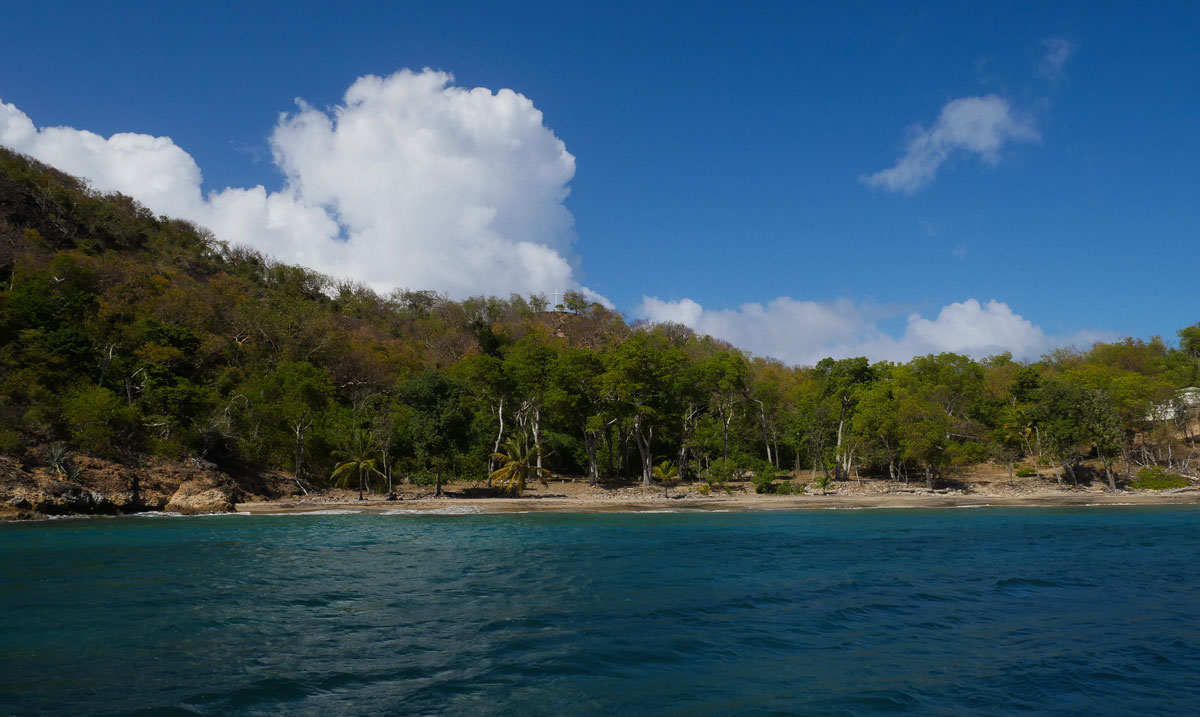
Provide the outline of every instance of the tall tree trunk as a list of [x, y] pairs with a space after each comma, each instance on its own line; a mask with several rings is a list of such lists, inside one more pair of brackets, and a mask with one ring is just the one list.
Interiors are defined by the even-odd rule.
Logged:
[[932, 491], [934, 489], [933, 474], [932, 468], [931, 464], [927, 463], [926, 462], [925, 467], [926, 485], [927, 489]]
[[536, 458], [536, 463], [539, 473], [543, 466], [542, 463], [543, 459], [540, 440], [540, 406], [535, 405], [533, 411], [532, 430], [535, 448], [537, 449]]
[[653, 454], [651, 453], [652, 445], [653, 427], [644, 426], [642, 419], [639, 417], [634, 420], [632, 432], [640, 455], [642, 470], [642, 480], [644, 488], [652, 485]]
[[845, 417], [848, 405], [848, 399], [844, 398], [841, 406], [837, 434], [837, 442], [835, 448], [835, 480], [842, 480], [840, 461], [843, 442], [843, 436]]
[[442, 468], [439, 462], [436, 468], [435, 489], [435, 497], [441, 497], [443, 493], [442, 488]]
[[358, 472], [359, 472], [360, 483], [359, 486], [359, 496], [358, 498], [360, 501], [364, 500], [365, 474], [364, 467], [360, 464]]
[[608, 459], [608, 467], [609, 475], [616, 474], [616, 467], [614, 451], [615, 447], [612, 434], [615, 421], [608, 423], [605, 427], [605, 440], [607, 445]]
[[[504, 426], [503, 412], [504, 404], [504, 397], [500, 397], [499, 406], [497, 411], [499, 423], [499, 429], [494, 443], [493, 454], [498, 453], [500, 445], [502, 441]], [[488, 462], [488, 487], [492, 487], [492, 480], [491, 476], [495, 469], [495, 459], [489, 455]]]
[[107, 352], [102, 358], [100, 372], [98, 380], [98, 386], [103, 387], [108, 369], [114, 359], [114, 355], [116, 344], [109, 344], [107, 347]]
[[726, 412], [728, 413], [722, 412], [723, 432], [723, 459], [727, 461], [729, 457], [728, 447], [729, 441], [729, 427], [732, 416], [732, 411]]
[[598, 433], [594, 431], [590, 431], [585, 428], [583, 432], [584, 441], [588, 462], [588, 477], [590, 485], [595, 486], [598, 484], [598, 474], [597, 443], [599, 438]]
[[621, 477], [626, 480], [630, 477], [629, 472], [629, 444], [630, 432], [623, 429], [619, 429], [620, 433], [621, 470], [620, 473]]
[[1035, 470], [1035, 477], [1040, 478], [1040, 465], [1043, 450], [1040, 439], [1040, 429], [1036, 425], [1034, 428], [1035, 444], [1035, 462], [1034, 466]]
[[758, 404], [760, 416], [760, 427], [765, 447], [767, 462], [776, 465], [772, 458], [772, 449], [770, 440], [768, 434], [767, 425], [765, 417], [765, 411], [764, 402], [758, 399], [751, 399]]
[[690, 438], [695, 429], [695, 418], [699, 413], [699, 408], [693, 405], [689, 405], [685, 410], [683, 418], [682, 434], [677, 459], [677, 463], [680, 479], [686, 478], [685, 472], [687, 467], [687, 459], [689, 451], [689, 446]]
[[303, 474], [303, 442], [305, 430], [311, 422], [304, 420], [308, 417], [306, 410], [293, 425], [293, 429], [295, 437], [295, 474], [297, 478], [302, 478]]

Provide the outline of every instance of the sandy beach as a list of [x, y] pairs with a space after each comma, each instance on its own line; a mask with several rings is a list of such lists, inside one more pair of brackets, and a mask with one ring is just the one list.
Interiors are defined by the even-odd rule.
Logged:
[[702, 495], [694, 484], [671, 488], [669, 497], [664, 497], [662, 487], [593, 487], [584, 482], [552, 481], [546, 486], [534, 485], [521, 497], [466, 497], [468, 485], [451, 484], [443, 497], [434, 497], [432, 489], [412, 486], [398, 486], [399, 500], [390, 501], [377, 492], [360, 501], [355, 491], [338, 491], [273, 501], [237, 503], [236, 513], [269, 514], [323, 511], [481, 513], [546, 512], [757, 511], [840, 509], [888, 509], [994, 507], [1067, 507], [1133, 505], [1200, 504], [1200, 486], [1170, 491], [1109, 491], [1097, 485], [1058, 488], [1056, 483], [1033, 479], [1018, 479], [1013, 486], [998, 478], [929, 491], [923, 487], [873, 480], [844, 481], [826, 494], [775, 495], [755, 493], [751, 484], [730, 484], [730, 491]]

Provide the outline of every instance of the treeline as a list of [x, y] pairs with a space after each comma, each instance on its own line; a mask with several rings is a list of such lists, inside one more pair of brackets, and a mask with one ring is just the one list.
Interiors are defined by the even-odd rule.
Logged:
[[307, 487], [325, 486], [340, 460], [370, 456], [386, 479], [450, 475], [483, 480], [497, 464], [493, 454], [520, 450], [550, 471], [599, 479], [617, 476], [651, 482], [656, 467], [669, 460], [685, 480], [769, 468], [843, 477], [866, 474], [932, 482], [953, 468], [991, 460], [1012, 466], [1024, 460], [1071, 480], [1085, 458], [1098, 458], [1110, 485], [1145, 464], [1193, 474], [1195, 409], [1179, 390], [1200, 383], [1200, 324], [1181, 330], [1178, 350], [1157, 339], [1098, 344], [1085, 353], [1063, 349], [1027, 366], [1004, 354], [979, 361], [952, 353], [919, 357], [905, 364], [825, 359], [813, 367], [793, 367], [752, 355], [676, 324], [630, 325], [619, 315], [574, 293], [552, 307], [544, 296], [479, 297], [457, 302], [427, 291], [399, 291], [382, 296], [360, 285], [273, 261], [250, 249], [226, 246], [188, 222], [157, 217], [125, 196], [93, 193], [79, 180], [0, 149], [0, 450], [11, 455], [62, 442], [81, 452], [127, 460], [146, 454], [206, 459], [230, 471], [271, 469], [293, 472]]

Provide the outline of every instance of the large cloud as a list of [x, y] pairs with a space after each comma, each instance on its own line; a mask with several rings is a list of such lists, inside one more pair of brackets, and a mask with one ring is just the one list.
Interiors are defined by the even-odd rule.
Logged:
[[1000, 150], [1007, 142], [1036, 142], [1041, 138], [1031, 119], [1022, 116], [1011, 107], [1007, 101], [995, 95], [982, 97], [968, 97], [953, 100], [944, 105], [937, 121], [932, 128], [914, 127], [904, 153], [893, 167], [860, 178], [867, 185], [891, 191], [910, 194], [933, 181], [940, 167], [955, 153], [976, 154], [985, 164], [996, 164]]
[[403, 287], [441, 290], [453, 296], [580, 289], [570, 257], [573, 217], [563, 205], [575, 167], [574, 159], [528, 98], [508, 90], [454, 88], [450, 74], [428, 70], [359, 78], [347, 91], [341, 104], [325, 112], [299, 101], [296, 113], [282, 115], [271, 136], [272, 155], [286, 178], [282, 190], [228, 188], [202, 195], [201, 172], [192, 157], [169, 138], [124, 133], [105, 138], [86, 131], [63, 127], [39, 128], [14, 105], [0, 103], [0, 143], [89, 180], [99, 190], [127, 193], [159, 213], [186, 218], [211, 228], [220, 239], [253, 246], [284, 261], [304, 264], [334, 275], [363, 281], [379, 289]]
[[874, 360], [906, 361], [914, 356], [951, 351], [980, 358], [1010, 350], [1018, 359], [1033, 359], [1055, 346], [1071, 343], [1089, 344], [1102, 337], [1098, 334], [1081, 334], [1070, 337], [1048, 337], [1040, 328], [1013, 312], [1007, 304], [993, 300], [983, 304], [973, 298], [944, 306], [932, 320], [916, 314], [908, 316], [906, 328], [899, 338], [886, 334], [876, 324], [890, 313], [880, 308], [844, 300], [828, 302], [800, 301], [782, 296], [764, 305], [750, 302], [735, 309], [709, 310], [690, 299], [666, 301], [653, 297], [645, 297], [638, 314], [651, 321], [680, 323], [753, 352], [800, 365], [811, 365], [826, 357], [866, 356]]

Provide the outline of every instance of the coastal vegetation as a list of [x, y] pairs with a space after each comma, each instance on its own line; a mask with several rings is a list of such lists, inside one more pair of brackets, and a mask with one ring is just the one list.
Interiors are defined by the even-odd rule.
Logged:
[[391, 493], [396, 483], [457, 478], [493, 484], [511, 494], [552, 473], [598, 482], [620, 480], [669, 488], [679, 480], [721, 491], [729, 480], [753, 476], [761, 493], [829, 490], [849, 478], [868, 475], [932, 487], [956, 471], [989, 461], [1019, 476], [1028, 472], [1064, 487], [1095, 479], [1110, 487], [1160, 485], [1168, 472], [1182, 486], [1197, 477], [1196, 403], [1184, 389], [1200, 384], [1200, 324], [1181, 329], [1177, 348], [1157, 337], [1099, 343], [1087, 350], [1059, 349], [1028, 363], [1004, 353], [981, 360], [950, 353], [917, 357], [905, 363], [827, 358], [812, 366], [793, 366], [756, 356], [677, 324], [638, 324], [572, 291], [553, 304], [545, 296], [475, 297], [458, 302], [425, 290], [384, 293], [307, 268], [281, 264], [249, 248], [224, 245], [201, 227], [155, 215], [125, 196], [97, 194], [79, 180], [0, 148], [0, 452], [65, 475], [80, 471], [71, 454], [135, 463], [149, 457], [202, 462], [227, 472], [287, 472], [304, 492], [340, 484]]

